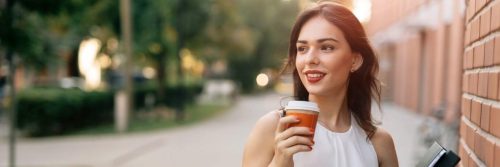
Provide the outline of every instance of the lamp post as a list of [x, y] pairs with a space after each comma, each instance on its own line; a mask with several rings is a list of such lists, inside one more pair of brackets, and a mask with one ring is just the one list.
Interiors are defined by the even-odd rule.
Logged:
[[119, 132], [123, 132], [127, 130], [129, 122], [129, 116], [131, 111], [133, 107], [132, 102], [132, 89], [131, 68], [132, 46], [132, 32], [131, 9], [130, 0], [120, 0], [120, 14], [123, 44], [124, 51], [124, 55], [125, 59], [123, 64], [122, 69], [124, 73], [125, 79], [124, 89], [120, 90], [117, 95], [116, 102], [117, 100], [115, 112], [116, 127]]
[[[16, 151], [15, 153], [16, 137], [16, 112], [15, 81], [14, 83], [15, 73], [14, 53], [12, 45], [6, 47], [6, 58], [8, 62], [9, 69], [7, 79], [7, 85], [9, 85], [10, 106], [9, 115], [9, 121], [10, 125], [9, 132], [9, 167], [15, 167], [15, 159]], [[13, 12], [12, 12], [15, 1], [13, 0], [7, 0], [6, 11], [6, 27], [8, 33], [12, 33], [13, 27], [12, 28], [13, 18]], [[12, 35], [9, 34], [10, 42], [15, 44], [15, 39], [12, 38]]]

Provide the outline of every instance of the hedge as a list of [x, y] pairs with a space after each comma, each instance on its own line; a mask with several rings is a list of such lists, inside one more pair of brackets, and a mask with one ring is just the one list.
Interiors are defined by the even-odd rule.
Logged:
[[[114, 91], [100, 91], [88, 92], [78, 89], [46, 88], [29, 88], [20, 92], [17, 97], [17, 126], [26, 136], [39, 136], [58, 135], [88, 127], [106, 123], [108, 124], [113, 122]], [[202, 88], [201, 84], [195, 84], [188, 86], [167, 86], [165, 92], [167, 98], [165, 102], [166, 106], [176, 107], [180, 104], [184, 105], [193, 101], [195, 96], [200, 93]], [[154, 85], [143, 85], [135, 88], [134, 95], [135, 109], [144, 107], [144, 99], [147, 93], [151, 93], [156, 94], [157, 87]]]

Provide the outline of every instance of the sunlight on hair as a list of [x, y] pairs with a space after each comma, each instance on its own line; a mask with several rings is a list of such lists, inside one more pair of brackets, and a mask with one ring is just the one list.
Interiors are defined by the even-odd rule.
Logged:
[[365, 23], [369, 21], [371, 17], [371, 0], [354, 0], [353, 3], [353, 11], [354, 15], [358, 18], [360, 22]]

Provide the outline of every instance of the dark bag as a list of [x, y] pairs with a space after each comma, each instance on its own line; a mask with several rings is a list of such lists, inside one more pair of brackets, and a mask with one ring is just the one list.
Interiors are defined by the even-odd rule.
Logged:
[[434, 142], [432, 146], [428, 149], [422, 160], [421, 159], [417, 165], [417, 167], [453, 167], [457, 165], [460, 160], [460, 157], [456, 155], [453, 151], [449, 150], [447, 150], [436, 142]]

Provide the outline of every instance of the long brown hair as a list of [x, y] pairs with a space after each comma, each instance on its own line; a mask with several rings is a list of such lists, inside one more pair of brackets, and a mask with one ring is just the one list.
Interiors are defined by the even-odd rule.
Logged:
[[321, 3], [320, 1], [319, 5], [304, 11], [299, 15], [292, 29], [289, 44], [289, 52], [288, 61], [286, 62], [285, 69], [293, 69], [294, 91], [294, 95], [297, 100], [308, 100], [309, 93], [304, 86], [299, 77], [297, 69], [295, 67], [295, 61], [297, 53], [296, 43], [302, 27], [308, 20], [316, 16], [321, 16], [341, 30], [345, 37], [352, 51], [361, 55], [364, 60], [360, 68], [350, 74], [347, 90], [347, 103], [348, 107], [352, 112], [357, 122], [360, 126], [367, 134], [369, 139], [374, 135], [376, 128], [372, 119], [371, 112], [372, 97], [379, 103], [380, 101], [380, 83], [376, 76], [378, 69], [378, 60], [368, 41], [366, 34], [361, 24], [350, 10], [338, 4], [332, 3]]

